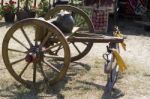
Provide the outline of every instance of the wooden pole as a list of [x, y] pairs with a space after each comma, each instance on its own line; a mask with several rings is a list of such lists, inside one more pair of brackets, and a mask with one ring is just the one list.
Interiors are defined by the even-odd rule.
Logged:
[[117, 23], [117, 16], [118, 12], [117, 14], [118, 10], [117, 12], [118, 8], [118, 0], [115, 0], [114, 5], [115, 8], [114, 9], [115, 13], [114, 11], [114, 26], [115, 26], [119, 25]]
[[53, 0], [53, 7], [55, 7], [55, 0]]
[[17, 12], [19, 12], [20, 4], [20, 0], [18, 0], [17, 5]]
[[38, 1], [34, 0], [34, 6], [36, 9], [36, 2]]
[[3, 6], [3, 0], [1, 0], [1, 6]]
[[50, 10], [51, 4], [51, 0], [49, 0], [49, 4], [48, 7]]
[[99, 43], [110, 43], [108, 42], [115, 43], [120, 43], [124, 41], [124, 39], [123, 38], [115, 37], [102, 37], [104, 38], [100, 37], [93, 37], [95, 36], [91, 37], [79, 37], [71, 36], [73, 37], [69, 37], [67, 40], [70, 42], [86, 42]]

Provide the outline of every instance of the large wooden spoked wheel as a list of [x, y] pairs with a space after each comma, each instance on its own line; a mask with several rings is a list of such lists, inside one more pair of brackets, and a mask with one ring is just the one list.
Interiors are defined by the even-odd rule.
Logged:
[[[2, 54], [4, 62], [6, 66], [6, 67], [10, 73], [16, 80], [30, 88], [33, 87], [41, 87], [44, 85], [54, 84], [64, 77], [64, 76], [67, 71], [70, 61], [70, 50], [67, 42], [65, 38], [59, 29], [52, 24], [45, 21], [43, 21], [39, 19], [26, 19], [15, 24], [9, 29], [5, 37], [4, 38], [2, 48]], [[37, 39], [37, 35], [42, 36], [42, 32], [37, 32], [37, 30], [43, 27], [47, 30], [47, 32], [45, 36], [44, 36], [42, 40]], [[58, 49], [59, 45], [63, 47], [59, 53], [58, 52], [59, 56], [58, 55], [48, 54], [54, 50]], [[59, 59], [63, 59], [63, 61], [59, 61]], [[49, 42], [49, 44], [45, 43]]]
[[[68, 5], [65, 6], [61, 5], [62, 6], [57, 6], [53, 9], [49, 11], [45, 17], [45, 20], [50, 20], [51, 18], [55, 18], [58, 13], [63, 10], [63, 11], [67, 11], [71, 13], [72, 13], [72, 18], [73, 16], [74, 22], [75, 22], [74, 27], [79, 27], [78, 31], [76, 31], [78, 34], [83, 33], [92, 33], [94, 32], [94, 28], [93, 25], [91, 21], [85, 12], [84, 13], [81, 9]], [[71, 53], [71, 61], [75, 61], [80, 59], [84, 57], [90, 50], [92, 48], [93, 42], [75, 42], [73, 41], [69, 42], [68, 40], [69, 44], [69, 45]], [[67, 36], [71, 36], [73, 34], [71, 33], [67, 33]]]

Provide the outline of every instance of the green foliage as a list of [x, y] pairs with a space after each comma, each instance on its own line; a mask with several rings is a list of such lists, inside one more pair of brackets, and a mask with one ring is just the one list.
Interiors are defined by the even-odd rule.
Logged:
[[9, 0], [9, 2], [6, 2], [5, 5], [1, 6], [0, 9], [0, 14], [3, 15], [9, 13], [16, 13], [16, 7], [15, 6], [16, 2], [12, 0]]
[[38, 4], [38, 8], [37, 12], [38, 16], [43, 16], [47, 13], [49, 9], [49, 5], [48, 1], [44, 0], [40, 0], [42, 1]]
[[27, 4], [27, 0], [20, 0], [20, 1], [23, 6], [24, 7], [28, 6], [31, 7], [33, 2], [33, 0], [28, 0], [28, 2]]
[[33, 0], [20, 0], [21, 5], [20, 6], [20, 10], [31, 10], [35, 8], [32, 6]]

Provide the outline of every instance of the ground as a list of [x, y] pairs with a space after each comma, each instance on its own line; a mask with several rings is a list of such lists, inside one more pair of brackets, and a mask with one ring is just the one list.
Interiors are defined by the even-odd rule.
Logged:
[[[55, 85], [35, 94], [33, 90], [30, 90], [26, 88], [18, 82], [15, 80], [13, 78], [9, 73], [3, 63], [3, 60], [1, 54], [3, 53], [0, 53], [1, 60], [0, 61], [0, 99], [35, 99], [106, 99], [105, 96], [104, 92], [106, 81], [106, 76], [103, 71], [104, 58], [103, 60], [102, 55], [106, 51], [106, 47], [105, 49], [106, 44], [94, 44], [94, 45], [89, 54], [82, 59], [76, 62], [71, 63], [71, 65], [69, 69], [65, 78], [61, 81]], [[115, 92], [113, 95], [114, 99], [150, 99], [150, 60], [150, 56], [149, 58], [150, 52], [150, 32], [148, 32], [144, 31], [143, 27], [137, 24], [130, 20], [131, 21], [125, 20], [121, 20], [119, 24], [120, 29], [125, 36], [127, 36], [127, 39], [125, 41], [127, 45], [127, 51], [125, 51], [121, 50], [121, 54], [124, 60], [127, 65], [127, 70], [122, 74], [123, 78], [119, 79], [116, 84], [115, 87]], [[0, 45], [2, 45], [2, 42], [5, 34], [12, 24], [6, 24], [2, 22], [0, 24]], [[119, 93], [123, 93], [125, 95], [118, 95]], [[0, 51], [2, 50], [2, 46], [0, 46]]]

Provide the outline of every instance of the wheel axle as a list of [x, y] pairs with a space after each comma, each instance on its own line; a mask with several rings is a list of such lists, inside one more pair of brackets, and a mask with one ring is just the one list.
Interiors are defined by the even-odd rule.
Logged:
[[25, 60], [25, 61], [29, 63], [32, 62], [37, 61], [37, 57], [36, 53], [30, 53], [26, 55]]
[[27, 55], [26, 54], [25, 61], [30, 63], [31, 62], [35, 62], [39, 61], [43, 58], [43, 54], [42, 50], [40, 50], [39, 46], [33, 46], [29, 49], [29, 53]]

